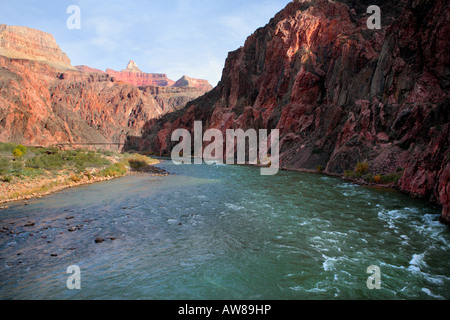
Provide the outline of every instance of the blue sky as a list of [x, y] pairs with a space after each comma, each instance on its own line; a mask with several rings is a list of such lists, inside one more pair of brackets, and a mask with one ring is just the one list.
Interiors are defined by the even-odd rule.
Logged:
[[[176, 80], [185, 75], [196, 78], [208, 79], [214, 86], [219, 81], [227, 54], [243, 45], [246, 38], [258, 28], [264, 26], [274, 15], [288, 4], [291, 0], [112, 0], [108, 1], [90, 0], [55, 0], [51, 1], [29, 0], [0, 0], [0, 23], [30, 27], [53, 34], [63, 51], [67, 53], [73, 65], [84, 65], [103, 70], [107, 68], [121, 70], [125, 68], [129, 60], [134, 60], [143, 71], [153, 73], [166, 73], [171, 79]], [[81, 30], [69, 30], [66, 26], [66, 21], [70, 15], [66, 13], [68, 5], [78, 5], [81, 10]]]

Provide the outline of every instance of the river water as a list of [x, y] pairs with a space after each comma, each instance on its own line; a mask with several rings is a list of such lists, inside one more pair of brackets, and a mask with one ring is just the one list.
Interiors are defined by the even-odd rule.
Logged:
[[[174, 174], [167, 177], [139, 175], [72, 189], [41, 199], [12, 204], [0, 214], [0, 270], [0, 299], [252, 299], [450, 299], [450, 229], [438, 223], [439, 209], [394, 191], [372, 189], [348, 183], [336, 178], [296, 172], [281, 172], [276, 176], [261, 176], [258, 168], [241, 166], [198, 165], [176, 166], [166, 160], [159, 165]], [[81, 290], [68, 290], [66, 283], [68, 277], [67, 268], [73, 265], [80, 267]], [[369, 290], [367, 267], [377, 265], [381, 271], [381, 290]], [[105, 243], [95, 243], [96, 238], [105, 238]], [[78, 229], [73, 232], [67, 231], [73, 227]]]

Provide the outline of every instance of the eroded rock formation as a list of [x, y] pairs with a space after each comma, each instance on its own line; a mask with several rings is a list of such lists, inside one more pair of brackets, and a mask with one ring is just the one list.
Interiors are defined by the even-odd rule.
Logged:
[[[445, 0], [385, 1], [335, 1], [319, 0], [307, 1], [295, 0], [279, 13], [263, 28], [259, 29], [247, 39], [244, 46], [228, 55], [220, 84], [204, 96], [188, 104], [184, 109], [147, 123], [143, 140], [134, 142], [142, 149], [168, 155], [175, 143], [170, 141], [172, 132], [179, 128], [193, 129], [194, 121], [202, 121], [204, 130], [215, 127], [223, 132], [230, 128], [279, 129], [281, 136], [281, 166], [286, 169], [314, 169], [320, 165], [328, 174], [343, 174], [345, 170], [354, 170], [357, 162], [368, 161], [371, 174], [383, 175], [401, 173], [399, 188], [415, 196], [435, 201], [443, 205], [443, 222], [450, 222], [449, 182], [450, 166], [450, 153], [449, 94], [450, 76], [449, 60], [450, 8]], [[373, 3], [382, 7], [382, 30], [367, 29], [367, 7]]]
[[[181, 88], [196, 88], [206, 93], [213, 88], [207, 80], [196, 79], [184, 76], [176, 82], [168, 78], [167, 74], [146, 73], [141, 71], [137, 64], [132, 60], [130, 60], [127, 66], [127, 68], [121, 71], [115, 71], [111, 69], [106, 69], [106, 72], [118, 81], [135, 85], [136, 86], [151, 86], [172, 87], [170, 86]], [[90, 70], [86, 69], [81, 65], [79, 71], [91, 72]]]
[[1, 23], [0, 28], [0, 55], [10, 58], [17, 59], [24, 59], [38, 61], [42, 61], [60, 69], [73, 69], [69, 59], [65, 53], [61, 51], [54, 38], [52, 35], [41, 31], [25, 27], [15, 26], [9, 26]]
[[213, 88], [210, 83], [206, 80], [196, 79], [185, 76], [184, 76], [178, 80], [173, 86], [176, 87], [188, 87], [197, 88], [205, 92], [208, 92], [213, 89]]
[[[168, 112], [181, 108], [188, 102], [204, 94], [202, 90], [195, 88], [166, 88], [148, 87], [139, 88], [131, 84], [121, 82], [110, 75], [99, 70], [84, 66], [73, 68], [66, 54], [62, 52], [52, 36], [43, 32], [23, 27], [12, 27], [0, 25], [0, 141], [5, 142], [9, 141], [29, 145], [47, 146], [59, 143], [123, 143], [127, 136], [139, 136], [145, 123], [150, 119], [159, 117]], [[130, 63], [130, 72], [139, 72], [138, 67]]]

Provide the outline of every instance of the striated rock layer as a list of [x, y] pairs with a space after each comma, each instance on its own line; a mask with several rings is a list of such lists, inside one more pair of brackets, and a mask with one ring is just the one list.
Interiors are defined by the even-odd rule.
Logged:
[[0, 141], [21, 143], [27, 145], [49, 146], [58, 143], [123, 143], [128, 136], [139, 136], [144, 125], [148, 120], [160, 117], [164, 114], [183, 107], [186, 103], [204, 94], [202, 90], [194, 88], [170, 88], [163, 90], [156, 87], [148, 87], [139, 88], [130, 84], [120, 82], [106, 73], [84, 66], [73, 68], [67, 56], [62, 52], [52, 36], [37, 30], [21, 27], [11, 27], [0, 25]]
[[[166, 74], [145, 73], [141, 71], [135, 62], [131, 60], [128, 64], [127, 68], [121, 71], [115, 71], [111, 69], [106, 69], [106, 72], [118, 81], [131, 84], [137, 86], [141, 86], [182, 87], [196, 88], [206, 93], [213, 88], [207, 80], [196, 79], [184, 76], [176, 82], [168, 78]], [[84, 72], [93, 72], [84, 66], [78, 66], [77, 69]]]
[[115, 71], [111, 69], [106, 69], [106, 73], [113, 77], [118, 81], [131, 84], [135, 86], [149, 86], [147, 85], [156, 86], [171, 86], [176, 83], [168, 78], [166, 74], [159, 74], [138, 72], [134, 70]]
[[73, 69], [69, 59], [65, 53], [61, 51], [54, 38], [52, 35], [41, 31], [25, 27], [17, 26], [8, 26], [4, 24], [0, 24], [0, 55], [3, 56], [16, 59], [25, 59], [45, 62], [55, 67], [62, 69]]
[[[327, 174], [343, 174], [345, 170], [354, 170], [357, 163], [368, 160], [371, 174], [402, 173], [398, 188], [412, 195], [440, 203], [443, 207], [442, 222], [450, 222], [449, 182], [450, 172], [450, 155], [449, 92], [450, 78], [449, 59], [450, 10], [446, 0], [423, 0], [391, 2], [387, 1], [332, 1], [323, 0], [303, 1], [295, 0], [279, 13], [263, 28], [259, 29], [247, 39], [244, 46], [228, 55], [220, 84], [201, 98], [187, 104], [184, 109], [147, 123], [142, 141], [132, 141], [142, 149], [168, 155], [175, 143], [171, 142], [171, 133], [177, 128], [186, 128], [193, 131], [193, 121], [203, 121], [203, 129], [216, 128], [224, 131], [229, 128], [279, 129], [281, 137], [281, 167], [287, 169], [314, 169], [321, 165]], [[382, 12], [382, 30], [368, 30], [366, 8], [373, 4], [381, 5]]]
[[184, 76], [178, 80], [173, 86], [176, 87], [188, 87], [197, 88], [205, 92], [210, 92], [213, 88], [210, 83], [206, 80], [204, 80], [196, 79], [185, 76]]

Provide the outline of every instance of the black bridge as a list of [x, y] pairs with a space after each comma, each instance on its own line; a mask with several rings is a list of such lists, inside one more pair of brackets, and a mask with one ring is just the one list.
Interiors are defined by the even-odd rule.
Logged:
[[85, 143], [82, 142], [78, 143], [60, 143], [53, 145], [56, 147], [60, 149], [62, 149], [67, 147], [71, 148], [69, 147], [81, 147], [85, 146], [86, 147], [93, 146], [97, 146], [102, 147], [100, 146], [111, 147], [113, 146], [118, 147], [125, 147], [126, 144], [124, 143], [94, 143], [96, 142], [90, 143]]
[[108, 146], [112, 145], [119, 146], [123, 146], [126, 144], [124, 143], [59, 143], [54, 146], [79, 146]]

